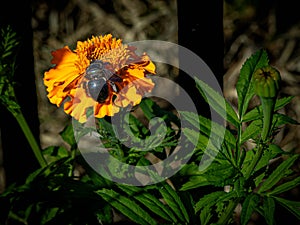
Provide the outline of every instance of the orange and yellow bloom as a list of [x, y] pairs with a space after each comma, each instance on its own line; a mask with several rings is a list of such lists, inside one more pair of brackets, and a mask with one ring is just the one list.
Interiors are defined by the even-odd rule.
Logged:
[[[64, 105], [65, 112], [81, 122], [86, 122], [87, 118], [86, 113], [88, 108], [93, 108], [95, 117], [100, 118], [107, 116], [112, 116], [119, 111], [120, 107], [139, 104], [143, 96], [146, 92], [150, 92], [153, 88], [154, 84], [151, 79], [146, 76], [148, 74], [155, 74], [155, 66], [146, 53], [138, 56], [135, 52], [135, 47], [124, 45], [120, 39], [113, 38], [111, 34], [103, 36], [95, 37], [82, 42], [78, 40], [76, 49], [73, 51], [67, 46], [52, 52], [53, 59], [51, 63], [56, 65], [44, 74], [44, 83], [47, 88], [48, 96], [50, 102], [59, 106]], [[108, 85], [107, 97], [102, 101], [97, 101], [89, 95], [86, 85], [83, 84], [88, 81], [86, 77], [86, 72], [89, 67], [95, 60], [99, 60], [107, 65], [105, 69], [118, 77], [118, 80], [113, 82], [117, 88], [112, 88]]]

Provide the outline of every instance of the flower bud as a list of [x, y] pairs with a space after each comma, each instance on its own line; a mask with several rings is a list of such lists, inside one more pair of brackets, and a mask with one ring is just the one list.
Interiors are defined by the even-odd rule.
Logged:
[[275, 68], [270, 66], [267, 66], [256, 70], [253, 75], [253, 82], [256, 94], [261, 97], [268, 98], [272, 98], [276, 97], [279, 90], [280, 86], [281, 79], [280, 74]]

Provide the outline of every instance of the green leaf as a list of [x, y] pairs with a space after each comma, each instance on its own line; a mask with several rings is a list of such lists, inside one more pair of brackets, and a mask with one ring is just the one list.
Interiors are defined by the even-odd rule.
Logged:
[[53, 207], [55, 208], [50, 208], [46, 209], [46, 213], [44, 213], [43, 217], [42, 217], [40, 222], [42, 223], [40, 224], [47, 224], [47, 222], [48, 222], [56, 216], [60, 209], [59, 207]]
[[277, 113], [272, 116], [274, 116], [273, 121], [274, 127], [277, 128], [275, 127], [280, 127], [281, 125], [290, 124], [299, 125], [299, 122], [298, 122], [290, 117], [286, 115]]
[[195, 78], [197, 88], [203, 97], [209, 105], [211, 107], [223, 118], [227, 121], [231, 123], [233, 125], [237, 127], [239, 124], [239, 120], [236, 113], [232, 107], [221, 94], [216, 91], [211, 87], [199, 79]]
[[212, 121], [209, 119], [191, 112], [184, 111], [180, 111], [179, 113], [182, 118], [182, 119], [186, 120], [198, 130], [200, 128], [200, 132], [205, 134], [206, 136], [218, 141], [224, 139], [228, 145], [232, 148], [236, 145], [236, 140], [233, 134], [223, 126], [217, 123]]
[[300, 185], [300, 177], [298, 177], [290, 181], [284, 183], [276, 187], [271, 191], [267, 193], [268, 196], [283, 193], [296, 187]]
[[283, 108], [285, 106], [291, 102], [291, 100], [296, 96], [288, 96], [286, 97], [285, 97], [277, 99], [275, 105], [274, 110], [276, 111]]
[[105, 118], [99, 118], [98, 121], [99, 130], [101, 135], [103, 134], [100, 132], [104, 132], [103, 136], [105, 136], [105, 134], [114, 135], [115, 131], [114, 133], [114, 129], [111, 123], [105, 120]]
[[279, 154], [283, 155], [288, 153], [286, 152], [282, 149], [276, 144], [272, 143], [269, 145], [269, 150], [273, 153], [271, 154], [275, 156], [277, 155], [281, 155]]
[[[78, 162], [85, 168], [85, 172], [90, 180], [92, 181], [94, 187], [99, 189], [104, 187], [109, 188], [113, 183], [112, 181], [107, 179], [102, 176], [92, 168], [91, 168], [82, 156], [79, 156], [78, 158]], [[84, 176], [82, 179], [85, 178]]]
[[260, 199], [258, 195], [254, 194], [251, 194], [247, 196], [242, 205], [241, 218], [241, 223], [242, 225], [246, 225], [255, 209], [258, 205]]
[[210, 207], [205, 207], [201, 210], [200, 215], [200, 224], [203, 225], [209, 225], [211, 224], [210, 221], [213, 216], [213, 215], [210, 210]]
[[283, 152], [279, 152], [279, 149], [275, 147], [277, 146], [274, 144], [270, 144], [267, 149], [264, 150], [263, 154], [260, 159], [254, 171], [255, 171], [255, 175], [256, 177], [254, 179], [256, 187], [257, 186], [260, 184], [265, 176], [267, 166], [270, 164], [270, 160], [274, 159], [274, 158], [279, 156], [279, 155], [283, 154]]
[[263, 154], [258, 163], [254, 171], [255, 171], [254, 176], [254, 180], [256, 188], [261, 183], [265, 176], [267, 165], [268, 167], [271, 158], [271, 154], [270, 152], [266, 150]]
[[193, 154], [195, 154], [196, 157], [197, 155], [199, 159], [203, 157], [205, 155], [210, 164], [211, 160], [217, 159], [216, 158], [217, 154], [218, 156], [219, 151], [209, 138], [203, 135], [200, 135], [200, 133], [194, 130], [187, 128], [183, 128], [182, 130], [184, 135], [188, 138], [187, 139], [195, 145], [195, 148]]
[[73, 128], [72, 124], [71, 124], [67, 126], [66, 126], [62, 132], [60, 132], [60, 134], [63, 140], [68, 143], [71, 147], [71, 149], [72, 149], [76, 148], [77, 144], [76, 140], [75, 140]]
[[233, 198], [237, 197], [237, 193], [235, 191], [227, 192], [229, 193], [222, 191], [216, 191], [203, 196], [195, 205], [195, 212], [198, 212], [204, 208], [207, 207], [209, 208], [215, 205], [219, 202], [228, 201], [232, 199]]
[[31, 173], [26, 179], [25, 184], [29, 184], [34, 182], [40, 178], [41, 177], [48, 177], [56, 175], [58, 177], [68, 176], [69, 172], [71, 158], [67, 157], [65, 157], [60, 159], [59, 159], [56, 161], [50, 163], [50, 164], [46, 166], [48, 167], [40, 168]]
[[243, 117], [248, 107], [250, 101], [254, 95], [254, 90], [252, 82], [252, 74], [259, 68], [266, 66], [268, 66], [269, 61], [267, 53], [265, 50], [259, 50], [248, 58], [243, 65], [240, 71], [240, 75], [236, 85], [236, 88], [238, 96], [238, 113], [240, 117], [241, 121], [243, 121]]
[[144, 189], [132, 186], [118, 185], [120, 189], [121, 189], [127, 193], [130, 197], [135, 199], [141, 203], [146, 207], [157, 215], [166, 220], [172, 222], [177, 222], [177, 220], [173, 213], [156, 197], [148, 192], [144, 191]]
[[273, 198], [268, 197], [264, 197], [263, 208], [263, 215], [268, 225], [274, 225], [275, 223], [274, 217], [275, 207], [275, 202]]
[[130, 128], [131, 129], [127, 131], [128, 134], [133, 133], [135, 137], [142, 138], [143, 138], [151, 133], [150, 132], [136, 117], [131, 114], [130, 113], [128, 117], [124, 117], [127, 118], [124, 120], [129, 120], [124, 122], [127, 124], [129, 124], [129, 126], [125, 126], [125, 130], [126, 129]]
[[132, 200], [126, 197], [121, 195], [113, 190], [104, 189], [96, 191], [97, 195], [98, 194], [111, 205], [116, 209], [133, 221], [136, 223], [143, 225], [153, 224], [157, 224], [157, 222], [144, 210], [135, 202]]
[[[253, 121], [246, 127], [242, 134], [241, 142], [243, 143], [252, 138], [253, 139], [257, 137], [261, 132], [262, 128], [262, 116], [257, 118]], [[273, 125], [273, 129], [275, 129], [281, 126], [281, 125], [290, 124], [299, 124], [298, 122], [288, 116], [283, 114], [276, 113], [272, 115], [274, 116], [273, 117], [272, 121]]]
[[61, 146], [50, 146], [48, 147], [42, 151], [43, 154], [47, 162], [53, 162], [59, 159], [69, 156], [69, 151], [63, 147]]
[[147, 98], [142, 100], [139, 106], [140, 106], [146, 118], [149, 120], [156, 116], [154, 112], [155, 108], [156, 110], [160, 107], [158, 105], [150, 99]]
[[195, 205], [195, 212], [199, 212], [202, 208], [207, 207], [209, 208], [217, 203], [220, 198], [226, 195], [226, 192], [222, 191], [216, 191], [206, 195], [199, 200]]
[[166, 183], [164, 183], [159, 189], [159, 191], [161, 194], [164, 200], [169, 206], [177, 216], [180, 221], [188, 223], [189, 221], [189, 215], [182, 201], [177, 193], [171, 186]]
[[96, 218], [97, 216], [98, 221], [102, 221], [99, 223], [106, 224], [112, 224], [113, 222], [113, 213], [110, 205], [106, 205], [102, 206], [99, 210], [95, 212]]
[[243, 143], [249, 140], [250, 139], [255, 139], [260, 133], [262, 129], [262, 121], [260, 120], [256, 120], [252, 122], [246, 127], [247, 128], [243, 131], [241, 139], [241, 143]]
[[178, 126], [180, 126], [180, 121], [178, 117], [170, 111], [164, 110], [156, 103], [152, 100], [148, 98], [143, 98], [139, 106], [142, 110], [145, 116], [148, 120], [150, 120], [155, 117], [159, 117], [163, 119], [168, 123], [171, 121], [175, 123]]
[[289, 211], [294, 215], [295, 215], [296, 218], [300, 220], [300, 202], [292, 201], [277, 197], [274, 197], [274, 199]]
[[225, 185], [227, 180], [229, 180], [234, 177], [235, 177], [237, 171], [235, 169], [227, 160], [223, 160], [223, 161], [216, 162], [212, 162], [212, 164], [208, 167], [204, 173], [204, 174], [209, 182], [215, 186], [223, 186]]
[[[183, 120], [187, 120], [193, 126], [196, 128], [195, 130], [187, 128], [182, 129], [183, 133], [187, 138], [187, 139], [193, 143], [196, 147], [194, 151], [195, 156], [199, 157], [203, 157], [203, 154], [211, 159], [215, 159], [216, 156], [225, 149], [224, 144], [225, 142], [229, 150], [235, 147], [235, 138], [232, 133], [221, 125], [213, 122], [206, 118], [189, 112], [180, 112], [181, 116]], [[201, 133], [200, 134], [199, 127], [200, 122]], [[204, 135], [201, 134], [204, 133]], [[198, 119], [195, 118], [200, 118]]]
[[[206, 148], [207, 148], [208, 142], [209, 141], [208, 138], [203, 135], [200, 135], [200, 133], [194, 130], [187, 128], [183, 128], [182, 130], [183, 134], [187, 137], [187, 139], [195, 145], [197, 149], [194, 150], [201, 150], [201, 156]], [[196, 152], [195, 153], [196, 155]]]
[[3, 63], [3, 60], [14, 54], [15, 51], [20, 42], [19, 41], [19, 37], [17, 37], [17, 33], [13, 31], [11, 27], [9, 26], [5, 28], [2, 28], [1, 31], [1, 35], [0, 54], [1, 54], [0, 57], [1, 63]]
[[181, 188], [180, 187], [180, 191], [185, 191], [195, 189], [200, 187], [212, 185], [212, 183], [207, 180], [207, 177], [199, 175], [197, 176], [193, 176], [189, 177], [189, 181], [183, 184]]
[[[256, 107], [244, 115], [242, 123], [243, 122], [249, 122], [247, 121], [255, 120], [263, 118], [262, 110], [262, 106], [261, 105]], [[294, 96], [288, 96], [290, 97], [286, 97], [279, 99], [277, 99], [275, 104], [274, 111], [276, 111], [282, 108], [286, 105], [292, 100]]]
[[189, 180], [181, 186], [180, 191], [186, 191], [188, 190], [197, 188], [202, 186], [206, 186], [211, 184], [207, 179], [207, 177], [199, 173], [199, 166], [194, 163], [186, 165], [181, 169], [180, 174], [180, 176], [183, 177], [188, 177]]
[[263, 183], [258, 191], [258, 193], [261, 193], [266, 191], [270, 189], [279, 181], [289, 173], [290, 173], [289, 169], [293, 164], [295, 161], [299, 156], [300, 155], [295, 155], [291, 157], [282, 162], [272, 173]]
[[28, 175], [26, 179], [25, 184], [28, 184], [34, 181], [36, 180], [34, 179], [38, 179], [36, 178], [45, 172], [46, 169], [47, 171], [47, 167], [45, 168], [40, 168], [34, 171]]
[[0, 101], [4, 106], [8, 110], [14, 114], [18, 114], [19, 113], [21, 108], [20, 105], [19, 105], [14, 97], [14, 93], [10, 95], [11, 94], [6, 93], [6, 94], [1, 96], [0, 94]]
[[247, 170], [253, 159], [255, 154], [253, 153], [256, 153], [252, 150], [247, 150], [246, 153], [243, 163], [242, 169], [242, 173], [244, 174], [248, 171]]
[[180, 190], [184, 191], [196, 188], [203, 186], [211, 185], [220, 187], [225, 185], [230, 181], [236, 176], [236, 170], [228, 161], [224, 160], [218, 162], [214, 161], [203, 171], [195, 164], [190, 164], [185, 166], [180, 172], [181, 176], [188, 177], [189, 177], [189, 181], [183, 184]]

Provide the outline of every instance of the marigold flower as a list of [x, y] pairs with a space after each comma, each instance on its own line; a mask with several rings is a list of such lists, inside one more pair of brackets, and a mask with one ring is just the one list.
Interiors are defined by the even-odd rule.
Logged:
[[59, 106], [64, 105], [64, 109], [66, 113], [72, 116], [80, 122], [86, 122], [87, 118], [86, 113], [88, 108], [93, 107], [95, 117], [100, 118], [107, 116], [112, 116], [119, 111], [119, 108], [139, 104], [144, 94], [151, 91], [155, 84], [145, 75], [150, 74], [155, 74], [155, 66], [147, 54], [137, 55], [134, 47], [122, 44], [122, 40], [114, 38], [109, 33], [108, 35], [95, 37], [82, 42], [78, 40], [76, 49], [73, 51], [67, 46], [52, 52], [53, 59], [51, 63], [56, 65], [44, 74], [44, 83], [47, 88], [48, 96], [50, 102]]

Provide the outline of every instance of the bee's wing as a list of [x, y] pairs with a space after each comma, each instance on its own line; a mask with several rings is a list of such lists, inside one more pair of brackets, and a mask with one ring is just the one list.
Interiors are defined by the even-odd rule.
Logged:
[[76, 78], [69, 83], [63, 90], [63, 92], [67, 92], [71, 90], [72, 88], [73, 90], [75, 86], [76, 88], [82, 79], [84, 74], [82, 74]]

